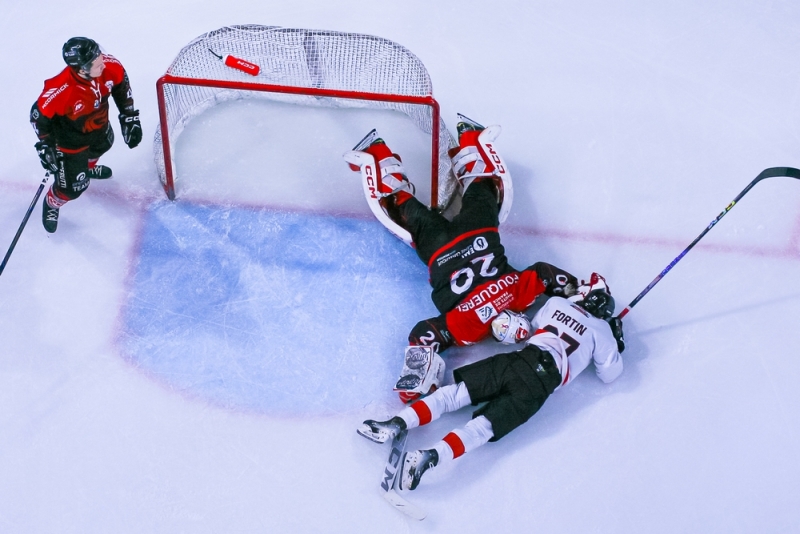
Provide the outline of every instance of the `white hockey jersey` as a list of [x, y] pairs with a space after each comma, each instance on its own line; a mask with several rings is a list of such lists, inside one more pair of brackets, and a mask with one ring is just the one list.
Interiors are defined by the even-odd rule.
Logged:
[[570, 382], [588, 366], [594, 360], [597, 376], [604, 382], [608, 383], [617, 378], [623, 371], [623, 361], [617, 349], [617, 344], [608, 323], [591, 315], [581, 307], [561, 297], [551, 297], [535, 315], [532, 321], [533, 336], [526, 342], [552, 354], [562, 377], [561, 387]]

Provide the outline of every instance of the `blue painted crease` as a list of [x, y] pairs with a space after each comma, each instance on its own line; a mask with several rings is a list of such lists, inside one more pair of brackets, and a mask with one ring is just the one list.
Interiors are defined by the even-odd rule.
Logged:
[[184, 202], [158, 202], [151, 206], [144, 225], [139, 256], [124, 312], [120, 340], [126, 359], [176, 390], [228, 408], [285, 415], [353, 412], [373, 400], [388, 399], [400, 365], [408, 331], [420, 319], [436, 314], [430, 303], [426, 269], [412, 250], [390, 235], [376, 222], [318, 214], [203, 206]]

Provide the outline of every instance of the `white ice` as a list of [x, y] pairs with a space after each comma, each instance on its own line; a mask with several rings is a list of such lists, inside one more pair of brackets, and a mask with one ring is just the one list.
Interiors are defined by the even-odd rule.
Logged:
[[[401, 407], [391, 391], [408, 328], [431, 314], [425, 269], [407, 248], [377, 225], [341, 155], [373, 126], [405, 159], [412, 177], [425, 175], [426, 137], [402, 117], [379, 112], [319, 110], [254, 102], [226, 103], [195, 119], [180, 138], [177, 157], [181, 175], [177, 202], [167, 201], [156, 177], [151, 146], [157, 120], [155, 83], [180, 48], [196, 36], [228, 24], [261, 24], [367, 33], [398, 41], [419, 56], [430, 72], [445, 121], [454, 129], [456, 112], [504, 127], [497, 144], [512, 169], [517, 197], [503, 234], [510, 261], [519, 268], [543, 259], [586, 277], [593, 270], [606, 275], [621, 310], [700, 233], [762, 169], [800, 165], [800, 4], [792, 1], [459, 1], [387, 3], [299, 0], [289, 3], [88, 0], [80, 2], [3, 3], [3, 104], [0, 108], [0, 253], [5, 253], [42, 177], [26, 115], [44, 80], [60, 71], [62, 42], [75, 34], [93, 37], [126, 65], [142, 115], [146, 141], [131, 151], [120, 140], [102, 160], [116, 174], [64, 208], [56, 235], [43, 232], [38, 204], [0, 280], [0, 532], [232, 532], [604, 532], [800, 532], [800, 361], [796, 353], [800, 340], [800, 182], [776, 177], [758, 184], [626, 317], [625, 374], [607, 386], [588, 372], [554, 395], [531, 421], [505, 438], [431, 472], [408, 498], [429, 511], [423, 523], [408, 519], [383, 502], [376, 489], [388, 450], [355, 435], [363, 418], [388, 416]], [[412, 433], [411, 447], [429, 446], [471, 416], [466, 409]], [[500, 346], [490, 342], [446, 353], [449, 368], [493, 354]]]

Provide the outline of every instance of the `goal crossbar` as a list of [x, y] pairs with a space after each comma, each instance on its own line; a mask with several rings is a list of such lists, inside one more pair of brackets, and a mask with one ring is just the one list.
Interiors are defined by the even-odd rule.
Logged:
[[428, 106], [431, 110], [431, 206], [437, 206], [438, 200], [440, 108], [438, 103], [432, 95], [422, 96], [403, 95], [293, 86], [225, 80], [219, 80], [177, 76], [166, 74], [157, 80], [156, 84], [161, 133], [161, 139], [165, 163], [165, 182], [163, 186], [169, 200], [175, 200], [175, 190], [173, 170], [171, 163], [172, 157], [169, 139], [169, 127], [164, 86], [168, 84], [206, 87], [274, 93], [375, 101]]

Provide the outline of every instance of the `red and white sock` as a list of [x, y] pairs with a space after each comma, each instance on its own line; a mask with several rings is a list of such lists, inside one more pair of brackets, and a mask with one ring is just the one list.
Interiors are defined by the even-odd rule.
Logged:
[[465, 384], [462, 382], [438, 388], [434, 393], [402, 410], [398, 415], [406, 422], [407, 428], [413, 428], [427, 424], [437, 419], [444, 413], [450, 412], [471, 404], [469, 393]]
[[65, 197], [61, 194], [57, 192], [51, 187], [48, 191], [46, 198], [46, 202], [50, 208], [59, 209], [71, 199]]
[[448, 434], [438, 443], [434, 447], [439, 455], [439, 466], [443, 463], [448, 462], [487, 443], [494, 434], [491, 423], [485, 416], [480, 416], [469, 421], [463, 428], [454, 430]]

